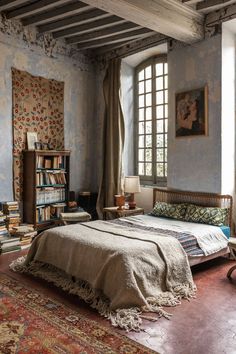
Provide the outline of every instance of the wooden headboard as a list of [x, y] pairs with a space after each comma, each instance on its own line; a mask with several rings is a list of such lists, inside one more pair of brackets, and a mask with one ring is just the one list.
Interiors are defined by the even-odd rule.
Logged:
[[203, 206], [215, 207], [228, 208], [229, 212], [227, 223], [227, 227], [228, 225], [231, 229], [232, 233], [232, 202], [233, 204], [232, 196], [228, 195], [224, 195], [211, 193], [199, 192], [194, 192], [178, 190], [162, 188], [153, 188], [153, 205], [158, 201], [162, 202], [175, 203], [190, 203]]

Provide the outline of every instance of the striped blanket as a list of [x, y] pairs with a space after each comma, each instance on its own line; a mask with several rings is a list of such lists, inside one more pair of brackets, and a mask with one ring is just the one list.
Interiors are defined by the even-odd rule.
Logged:
[[[227, 240], [220, 228], [214, 226], [206, 225], [201, 225], [200, 228], [203, 234], [198, 237], [199, 229], [199, 224], [195, 224], [182, 221], [166, 219], [167, 218], [161, 218], [145, 215], [143, 216], [135, 216], [123, 218], [112, 220], [110, 222], [115, 224], [122, 225], [129, 225], [130, 227], [142, 230], [146, 230], [160, 234], [175, 237], [180, 243], [188, 256], [192, 257], [196, 257], [205, 256], [211, 254], [220, 250], [227, 246]], [[210, 243], [212, 240], [212, 251], [210, 246], [206, 247], [205, 242], [210, 239]]]

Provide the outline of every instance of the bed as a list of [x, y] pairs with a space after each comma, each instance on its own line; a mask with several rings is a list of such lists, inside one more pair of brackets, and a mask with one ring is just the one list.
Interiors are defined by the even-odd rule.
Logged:
[[[212, 193], [198, 192], [184, 191], [168, 189], [158, 188], [153, 188], [153, 207], [157, 201], [163, 202], [174, 203], [185, 203], [194, 204], [206, 207], [215, 207], [226, 208], [228, 211], [227, 217], [224, 224], [221, 228], [224, 233], [229, 240], [230, 235], [231, 237], [233, 227], [232, 222], [232, 216], [233, 200], [231, 195], [225, 195]], [[206, 256], [202, 255], [202, 256], [193, 257], [189, 256], [189, 260], [190, 266], [205, 262], [218, 257], [227, 255], [229, 252], [228, 244], [227, 246], [216, 252], [214, 252], [210, 255]]]
[[[190, 260], [179, 239], [178, 220], [174, 220], [172, 224], [172, 234], [169, 234], [170, 224], [164, 228], [164, 222], [168, 218], [159, 218], [147, 215], [123, 218], [110, 222], [98, 220], [86, 223], [63, 226], [48, 230], [39, 235], [33, 242], [26, 259], [21, 257], [11, 264], [11, 269], [45, 279], [68, 292], [77, 295], [87, 302], [103, 316], [109, 319], [113, 325], [128, 330], [140, 330], [143, 317], [147, 318], [145, 312], [152, 312], [157, 313], [159, 317], [163, 316], [169, 319], [170, 315], [162, 307], [180, 305], [181, 299], [189, 299], [195, 296], [196, 291], [191, 272], [190, 265], [227, 253], [227, 239], [220, 227], [210, 226], [211, 231], [201, 243], [206, 255], [196, 255]], [[229, 228], [231, 222], [232, 204], [232, 198], [228, 196], [217, 195], [202, 193], [182, 192], [157, 188], [154, 192], [154, 202], [179, 203], [216, 207], [227, 210], [227, 216], [224, 227]], [[209, 241], [218, 240], [219, 246], [215, 247], [214, 252], [209, 247]], [[155, 224], [158, 219], [161, 220], [162, 226]], [[199, 229], [203, 230], [206, 226], [198, 225]], [[216, 234], [212, 235], [212, 229], [217, 230]]]

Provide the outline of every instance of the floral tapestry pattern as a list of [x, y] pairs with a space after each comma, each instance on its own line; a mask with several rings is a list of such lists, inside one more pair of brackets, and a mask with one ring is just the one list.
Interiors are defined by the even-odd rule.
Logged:
[[13, 171], [14, 199], [18, 201], [22, 201], [23, 169], [23, 165], [22, 161], [23, 157], [22, 151], [27, 148], [26, 136], [28, 132], [36, 132], [38, 141], [44, 143], [49, 143], [50, 148], [57, 150], [64, 150], [64, 83], [39, 77], [33, 76], [29, 73], [12, 68], [12, 81], [13, 103]]

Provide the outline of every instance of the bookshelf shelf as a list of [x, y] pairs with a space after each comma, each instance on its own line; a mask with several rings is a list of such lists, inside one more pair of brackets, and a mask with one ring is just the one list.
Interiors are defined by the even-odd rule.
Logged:
[[65, 187], [65, 184], [49, 184], [47, 185], [37, 185], [36, 188], [40, 188], [55, 187]]
[[70, 151], [66, 150], [62, 151], [43, 150], [25, 150], [23, 153], [23, 163], [24, 167], [23, 172], [23, 198], [24, 222], [34, 224], [35, 229], [40, 230], [55, 226], [58, 222], [60, 212], [64, 211], [68, 202], [69, 192], [70, 160]]

